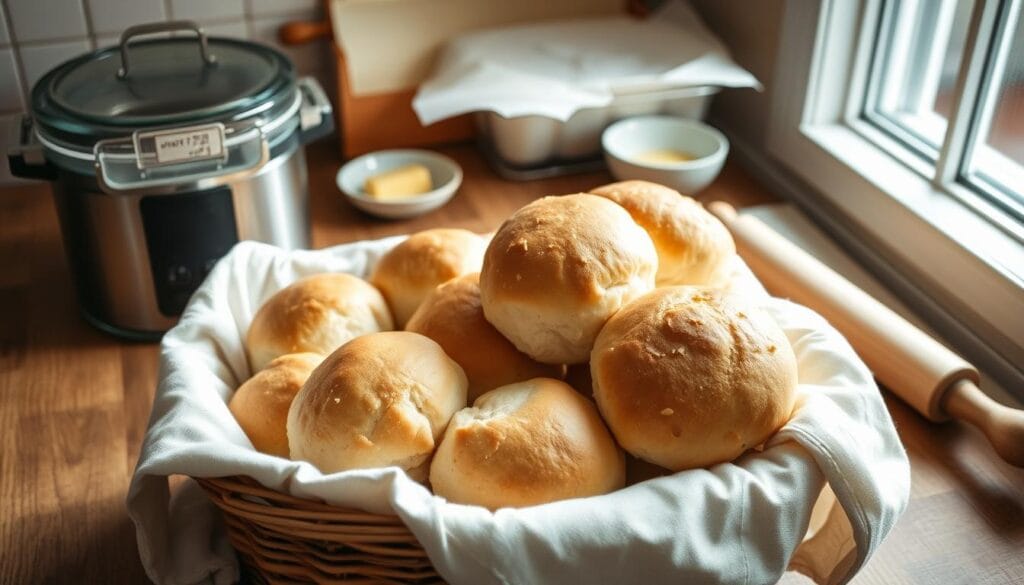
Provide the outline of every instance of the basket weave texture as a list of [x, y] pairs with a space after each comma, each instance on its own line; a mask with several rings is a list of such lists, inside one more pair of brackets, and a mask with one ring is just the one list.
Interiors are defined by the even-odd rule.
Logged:
[[328, 583], [411, 583], [422, 584], [442, 582], [421, 545], [405, 524], [397, 516], [374, 514], [283, 494], [262, 486], [249, 477], [236, 476], [223, 478], [195, 478], [222, 513], [231, 543], [238, 553], [245, 576], [257, 581], [272, 584], [301, 582]]

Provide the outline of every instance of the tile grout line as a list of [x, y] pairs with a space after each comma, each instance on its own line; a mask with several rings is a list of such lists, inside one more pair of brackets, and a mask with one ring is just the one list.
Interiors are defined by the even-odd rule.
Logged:
[[243, 0], [243, 13], [246, 30], [247, 38], [252, 39], [255, 33], [254, 16], [253, 0]]
[[64, 44], [82, 41], [88, 41], [91, 37], [87, 34], [83, 34], [85, 35], [54, 37], [45, 39], [21, 41], [15, 44], [20, 48], [35, 48], [51, 46], [57, 44]]

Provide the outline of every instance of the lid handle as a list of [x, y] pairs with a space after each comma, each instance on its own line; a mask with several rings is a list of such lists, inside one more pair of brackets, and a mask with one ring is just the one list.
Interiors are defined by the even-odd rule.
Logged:
[[208, 48], [207, 37], [201, 28], [194, 21], [180, 20], [155, 23], [143, 24], [129, 27], [122, 33], [120, 41], [120, 48], [122, 63], [117, 75], [119, 79], [126, 79], [129, 70], [128, 53], [129, 42], [133, 37], [179, 30], [191, 30], [197, 34], [200, 53], [204, 66], [213, 66], [216, 62], [215, 56], [210, 54]]

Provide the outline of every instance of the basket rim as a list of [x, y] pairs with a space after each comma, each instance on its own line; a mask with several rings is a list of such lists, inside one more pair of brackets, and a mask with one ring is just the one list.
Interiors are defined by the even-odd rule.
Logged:
[[[340, 522], [359, 522], [378, 525], [405, 525], [397, 515], [372, 513], [358, 508], [335, 505], [318, 498], [306, 498], [292, 495], [285, 492], [266, 487], [250, 476], [244, 475], [234, 475], [219, 477], [190, 477], [208, 492], [222, 493], [236, 493], [275, 502], [280, 505], [293, 506], [302, 511], [322, 515], [321, 519]], [[253, 507], [268, 508], [255, 503]], [[287, 510], [287, 508], [276, 508], [275, 509]], [[286, 516], [286, 513], [278, 516]]]

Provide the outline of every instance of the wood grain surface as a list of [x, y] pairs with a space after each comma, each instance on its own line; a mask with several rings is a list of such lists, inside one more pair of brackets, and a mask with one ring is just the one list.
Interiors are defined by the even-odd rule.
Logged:
[[[67, 583], [143, 583], [146, 579], [137, 556], [134, 529], [125, 512], [124, 499], [148, 418], [156, 382], [158, 345], [122, 342], [92, 329], [80, 318], [73, 295], [52, 200], [46, 184], [0, 189], [0, 584]], [[854, 582], [860, 584], [1024, 584], [1024, 472], [998, 460], [978, 432], [958, 424], [934, 426], [888, 394], [886, 399], [911, 458], [913, 473], [912, 503], [896, 530]], [[333, 144], [322, 143], [309, 150], [311, 202], [315, 247], [414, 231], [435, 226], [461, 227], [481, 232], [495, 229], [510, 212], [539, 196], [580, 191], [610, 181], [604, 172], [523, 183], [509, 183], [494, 176], [469, 145], [442, 149], [464, 166], [465, 184], [449, 205], [427, 216], [407, 221], [381, 222], [348, 207], [333, 183], [340, 161]], [[776, 199], [731, 163], [716, 183], [702, 194], [701, 199], [721, 199], [740, 207]]]

